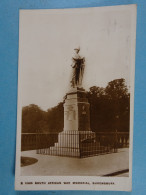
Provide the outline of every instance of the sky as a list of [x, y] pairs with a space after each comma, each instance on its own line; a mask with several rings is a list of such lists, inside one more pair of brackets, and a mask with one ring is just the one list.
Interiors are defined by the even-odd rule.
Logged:
[[89, 8], [58, 10], [21, 10], [20, 13], [19, 36], [19, 70], [18, 91], [18, 95], [21, 106], [26, 106], [30, 104], [35, 104], [44, 110], [57, 105], [63, 98], [69, 89], [70, 79], [72, 70], [71, 66], [72, 62], [72, 57], [74, 53], [74, 48], [80, 47], [80, 55], [85, 58], [85, 71], [83, 81], [83, 87], [87, 90], [93, 86], [105, 87], [111, 81], [115, 79], [124, 78], [129, 89], [131, 81], [131, 68], [133, 65], [133, 54], [132, 56], [134, 38], [133, 37], [134, 26], [133, 21], [133, 8], [130, 6], [113, 6], [111, 7]]

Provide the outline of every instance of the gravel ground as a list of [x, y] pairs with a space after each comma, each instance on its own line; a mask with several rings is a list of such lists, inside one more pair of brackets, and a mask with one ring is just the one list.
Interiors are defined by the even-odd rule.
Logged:
[[[77, 158], [67, 157], [53, 156], [37, 154], [35, 150], [22, 152], [22, 156], [27, 157], [31, 157], [35, 158], [39, 161], [38, 162], [32, 165], [21, 167], [21, 175], [26, 176], [79, 176], [101, 176], [119, 171], [127, 169], [129, 169], [129, 150], [128, 148], [118, 149], [118, 153], [106, 154], [98, 156], [91, 157], [85, 158]], [[128, 177], [128, 173], [124, 173], [120, 175], [117, 175], [117, 177], [121, 176], [122, 177]]]

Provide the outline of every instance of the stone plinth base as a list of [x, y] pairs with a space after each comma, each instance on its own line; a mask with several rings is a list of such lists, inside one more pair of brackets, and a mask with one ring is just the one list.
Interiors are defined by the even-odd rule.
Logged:
[[60, 133], [59, 133], [58, 137], [58, 141], [54, 146], [49, 148], [49, 151], [48, 151], [50, 155], [64, 156], [75, 157], [81, 157], [83, 153], [94, 150], [96, 145], [96, 149], [99, 145], [99, 143], [96, 143], [95, 138], [95, 133], [90, 131], [64, 131]]

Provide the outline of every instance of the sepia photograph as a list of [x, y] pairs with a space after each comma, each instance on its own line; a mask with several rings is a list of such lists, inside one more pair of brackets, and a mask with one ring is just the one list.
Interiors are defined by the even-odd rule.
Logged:
[[114, 190], [130, 191], [132, 184], [132, 159], [133, 137], [134, 87], [135, 54], [136, 34], [136, 5], [124, 5], [117, 6], [70, 9], [19, 10], [19, 60], [18, 83], [17, 137], [16, 162], [15, 185], [16, 190]]

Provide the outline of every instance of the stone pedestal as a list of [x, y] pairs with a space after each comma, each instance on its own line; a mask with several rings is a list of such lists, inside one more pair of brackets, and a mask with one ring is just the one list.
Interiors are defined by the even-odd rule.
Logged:
[[50, 154], [55, 155], [67, 156], [71, 156], [80, 157], [82, 152], [85, 148], [90, 150], [91, 143], [95, 144], [95, 133], [90, 130], [90, 106], [86, 97], [86, 93], [84, 89], [82, 88], [73, 88], [70, 92], [66, 94], [66, 96], [64, 106], [64, 128], [63, 132], [59, 133], [58, 138], [58, 143], [57, 143], [52, 147], [50, 147]]
[[90, 115], [89, 108], [90, 106], [86, 97], [86, 93], [84, 89], [80, 88], [74, 88], [74, 90], [72, 90], [68, 93], [67, 93], [64, 105], [64, 131], [76, 130], [79, 131], [90, 131]]

